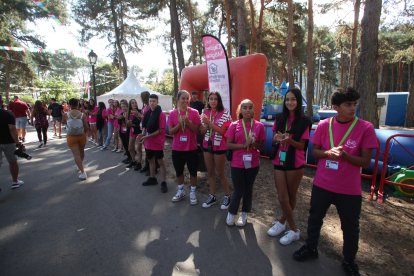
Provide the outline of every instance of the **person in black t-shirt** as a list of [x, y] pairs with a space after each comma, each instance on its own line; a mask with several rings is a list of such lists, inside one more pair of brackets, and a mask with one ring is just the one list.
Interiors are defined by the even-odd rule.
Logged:
[[[12, 178], [12, 184], [11, 188], [14, 189], [18, 188], [25, 183], [18, 179], [19, 169], [17, 158], [14, 153], [16, 146], [21, 144], [18, 139], [18, 137], [14, 115], [10, 112], [0, 108], [0, 167], [2, 163], [3, 152], [8, 161]], [[4, 103], [0, 97], [0, 107]]]
[[190, 107], [196, 109], [199, 113], [201, 115], [203, 108], [204, 110], [205, 104], [197, 98], [199, 97], [199, 92], [195, 91], [193, 91], [192, 94], [192, 98], [190, 103]]
[[58, 103], [57, 103], [55, 98], [51, 98], [51, 103], [48, 108], [49, 112], [50, 113], [48, 114], [52, 116], [53, 122], [54, 136], [57, 136], [57, 127], [58, 129], [58, 137], [61, 138], [62, 138], [61, 133], [62, 125], [63, 107]]

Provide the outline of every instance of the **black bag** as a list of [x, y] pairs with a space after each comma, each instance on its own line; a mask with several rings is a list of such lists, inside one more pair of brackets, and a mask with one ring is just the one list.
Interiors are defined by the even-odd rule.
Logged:
[[233, 151], [231, 150], [227, 150], [226, 153], [226, 158], [228, 161], [232, 161], [233, 153]]

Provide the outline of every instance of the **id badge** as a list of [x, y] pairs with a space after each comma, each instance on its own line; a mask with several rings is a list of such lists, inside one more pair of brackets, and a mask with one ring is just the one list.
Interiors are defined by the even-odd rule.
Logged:
[[213, 142], [214, 146], [220, 146], [220, 141], [218, 141], [214, 140], [214, 144]]
[[333, 170], [338, 170], [339, 166], [339, 161], [327, 160], [326, 161], [325, 168]]
[[243, 158], [244, 166], [247, 170], [248, 169], [252, 167], [252, 154], [243, 154]]
[[286, 151], [280, 151], [279, 154], [279, 158], [281, 162], [285, 162], [286, 160]]
[[186, 136], [180, 136], [180, 142], [187, 142], [188, 141], [188, 137]]
[[126, 127], [122, 127], [121, 131], [124, 133], [127, 132], [127, 128]]

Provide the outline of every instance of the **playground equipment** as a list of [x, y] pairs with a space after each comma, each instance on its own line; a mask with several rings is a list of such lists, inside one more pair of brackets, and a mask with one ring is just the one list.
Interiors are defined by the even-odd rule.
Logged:
[[406, 184], [411, 186], [413, 187], [408, 189], [403, 186], [397, 185], [399, 186], [395, 186], [396, 192], [399, 195], [411, 197], [414, 197], [414, 170], [407, 170], [404, 168], [400, 173], [391, 179], [391, 181], [398, 183]]

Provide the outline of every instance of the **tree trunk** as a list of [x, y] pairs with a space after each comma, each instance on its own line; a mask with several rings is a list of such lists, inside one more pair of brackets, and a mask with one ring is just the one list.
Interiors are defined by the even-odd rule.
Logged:
[[344, 54], [341, 49], [341, 55], [340, 53], [341, 59], [341, 64], [340, 79], [340, 87], [344, 87], [344, 70], [345, 72], [344, 68], [345, 64]]
[[264, 0], [260, 0], [261, 3], [259, 15], [259, 19], [257, 31], [256, 49], [257, 54], [258, 53], [262, 51], [261, 49], [262, 41], [262, 34], [263, 24], [264, 10], [265, 6], [264, 4]]
[[[175, 51], [174, 46], [174, 38], [172, 33], [171, 35], [170, 44], [170, 48], [172, 60], [173, 72], [173, 76], [174, 94], [174, 99], [176, 99], [179, 87], [178, 82], [178, 75], [176, 59]], [[172, 28], [171, 26], [171, 31], [173, 31]]]
[[110, 1], [110, 5], [112, 16], [112, 22], [114, 27], [116, 43], [118, 50], [119, 61], [120, 61], [122, 68], [123, 78], [125, 79], [127, 78], [128, 70], [127, 63], [124, 52], [122, 48], [121, 41], [121, 33], [120, 29], [118, 25], [118, 18], [117, 13], [115, 8], [115, 4], [113, 0]]
[[192, 0], [188, 0], [188, 11], [189, 15], [188, 16], [190, 27], [191, 45], [191, 61], [193, 65], [196, 65], [196, 54], [197, 54], [195, 37], [194, 30], [193, 17]]
[[231, 12], [229, 0], [224, 0], [225, 9], [226, 17], [227, 36], [227, 54], [228, 58], [232, 58], [232, 52], [231, 33]]
[[414, 103], [414, 77], [411, 76], [410, 84], [409, 89], [409, 94], [406, 111], [406, 117], [405, 126], [408, 127], [414, 127], [414, 107], [413, 109]]
[[288, 0], [288, 34], [286, 43], [287, 47], [287, 53], [288, 73], [288, 77], [289, 87], [292, 88], [294, 87], [293, 63], [293, 12], [294, 14], [293, 0]]
[[254, 5], [252, 0], [249, 0], [250, 15], [251, 23], [251, 33], [250, 52], [251, 54], [254, 50], [252, 49], [256, 49], [257, 41], [257, 33], [255, 23], [255, 12]]
[[355, 0], [354, 9], [354, 25], [352, 34], [351, 53], [350, 58], [349, 79], [349, 86], [355, 87], [355, 75], [356, 55], [357, 35], [358, 35], [359, 17], [361, 0]]
[[377, 64], [378, 50], [379, 45], [378, 40], [379, 27], [382, 4], [382, 0], [367, 0], [365, 6], [361, 27], [361, 46], [356, 77], [356, 89], [361, 94], [360, 107], [360, 116], [364, 119], [373, 123], [377, 129], [379, 126], [378, 112], [372, 112], [377, 110], [377, 105], [376, 101], [378, 89], [378, 68]]
[[308, 0], [308, 25], [307, 48], [307, 69], [308, 67], [307, 76], [306, 94], [307, 104], [307, 115], [309, 119], [313, 121], [313, 110], [314, 84], [314, 79], [315, 75], [314, 68], [314, 64], [313, 41], [313, 0]]
[[177, 9], [177, 5], [176, 0], [170, 0], [170, 13], [172, 28], [173, 33], [176, 46], [176, 50], [178, 62], [179, 74], [181, 77], [181, 73], [185, 66], [183, 50], [182, 44], [181, 31], [181, 27], [179, 21]]
[[244, 0], [237, 0], [237, 19], [238, 47], [238, 56], [245, 56], [246, 54], [246, 34], [245, 29], [246, 31], [245, 22], [245, 5]]
[[402, 59], [400, 59], [398, 64], [398, 68], [397, 83], [397, 90], [398, 92], [402, 91], [403, 78], [404, 70], [404, 65], [402, 61]]

